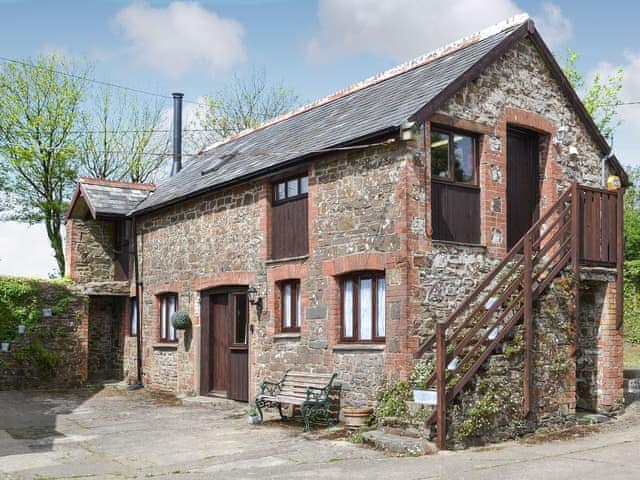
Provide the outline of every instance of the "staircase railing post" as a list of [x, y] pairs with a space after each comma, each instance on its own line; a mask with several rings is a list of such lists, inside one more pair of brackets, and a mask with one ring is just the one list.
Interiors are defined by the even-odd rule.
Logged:
[[581, 197], [577, 182], [573, 186], [573, 191], [571, 197], [571, 254], [574, 279], [574, 295], [573, 308], [574, 312], [572, 322], [573, 331], [574, 335], [573, 356], [576, 355], [578, 347], [578, 331], [580, 308], [580, 249], [581, 233], [580, 229], [581, 221]]
[[524, 239], [524, 258], [523, 279], [524, 301], [524, 315], [525, 341], [524, 362], [523, 383], [524, 403], [523, 408], [525, 416], [528, 416], [532, 409], [532, 396], [533, 388], [532, 367], [533, 337], [533, 326], [532, 273], [532, 240], [531, 235], [527, 234]]
[[446, 356], [447, 356], [445, 339], [446, 321], [438, 321], [436, 324], [436, 365], [437, 387], [437, 416], [436, 420], [437, 430], [437, 447], [441, 450], [446, 449], [446, 412], [447, 408], [446, 401]]
[[616, 328], [619, 329], [623, 325], [624, 313], [624, 294], [623, 290], [624, 286], [624, 226], [624, 188], [619, 188], [616, 192], [616, 269], [617, 273], [616, 286]]

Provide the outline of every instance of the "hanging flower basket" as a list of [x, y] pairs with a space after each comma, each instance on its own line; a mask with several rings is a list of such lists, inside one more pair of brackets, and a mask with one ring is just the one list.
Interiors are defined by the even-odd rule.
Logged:
[[188, 313], [184, 311], [176, 311], [171, 317], [171, 321], [174, 328], [178, 330], [185, 330], [191, 327], [192, 322], [190, 317]]

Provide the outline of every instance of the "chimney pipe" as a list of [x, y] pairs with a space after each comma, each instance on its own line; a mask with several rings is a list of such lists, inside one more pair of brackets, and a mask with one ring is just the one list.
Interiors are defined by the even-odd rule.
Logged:
[[182, 111], [183, 93], [172, 93], [173, 99], [173, 161], [171, 171], [171, 176], [177, 174], [182, 168]]

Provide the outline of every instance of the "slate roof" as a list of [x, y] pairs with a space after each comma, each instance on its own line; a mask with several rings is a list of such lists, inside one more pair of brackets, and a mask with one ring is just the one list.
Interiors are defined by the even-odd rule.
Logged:
[[397, 129], [422, 107], [427, 104], [527, 21], [527, 16], [520, 16], [493, 28], [462, 40], [340, 92], [262, 126], [222, 142], [193, 158], [179, 173], [159, 184], [155, 192], [139, 205], [133, 213], [139, 213], [172, 203], [179, 199], [207, 191], [307, 156], [324, 149], [348, 143], [386, 130]]
[[145, 184], [111, 181], [82, 177], [69, 207], [67, 218], [84, 218], [89, 212], [93, 218], [118, 217], [124, 217], [153, 191], [155, 186], [151, 184]]
[[[539, 48], [577, 112], [605, 155], [610, 148], [566, 79], [559, 66], [526, 15], [520, 15], [449, 45], [290, 113], [221, 141], [192, 158], [179, 173], [160, 183], [155, 191], [132, 210], [132, 215], [148, 212], [206, 192], [251, 179], [302, 161], [331, 148], [355, 143], [387, 132], [396, 131], [408, 120], [422, 121], [435, 112], [442, 103], [468, 82], [476, 78], [492, 62], [528, 34]], [[609, 161], [627, 183], [626, 175], [615, 157]]]

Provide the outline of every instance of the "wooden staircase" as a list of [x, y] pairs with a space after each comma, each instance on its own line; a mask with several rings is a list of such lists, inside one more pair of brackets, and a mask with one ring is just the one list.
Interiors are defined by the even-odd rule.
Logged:
[[425, 382], [424, 388], [437, 390], [437, 407], [425, 422], [427, 427], [436, 424], [438, 449], [446, 449], [446, 409], [474, 376], [500, 343], [505, 342], [512, 329], [521, 322], [524, 326], [523, 409], [525, 415], [531, 415], [533, 393], [533, 304], [552, 281], [557, 278], [565, 267], [572, 265], [574, 294], [573, 323], [577, 327], [579, 304], [580, 265], [618, 267], [618, 292], [622, 292], [622, 193], [586, 187], [573, 184], [539, 219], [465, 300], [444, 320], [437, 322], [434, 334], [421, 344], [416, 354], [417, 359], [435, 348], [435, 371]]

